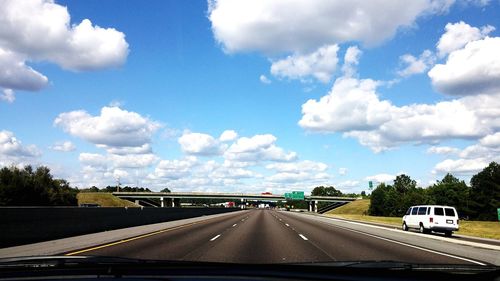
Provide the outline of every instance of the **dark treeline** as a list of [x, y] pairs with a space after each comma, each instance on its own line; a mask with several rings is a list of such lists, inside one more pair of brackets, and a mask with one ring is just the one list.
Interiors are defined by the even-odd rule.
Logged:
[[377, 187], [371, 194], [371, 201], [368, 213], [371, 215], [382, 216], [402, 216], [409, 207], [413, 205], [430, 204], [454, 206], [457, 210], [460, 217], [476, 220], [497, 220], [497, 210], [500, 206], [500, 166], [497, 162], [492, 162], [480, 172], [472, 177], [470, 187], [464, 182], [449, 174], [435, 184], [425, 189], [418, 187], [416, 181], [404, 174], [397, 176], [392, 185], [381, 183]]
[[[150, 192], [152, 191], [148, 188], [140, 187], [135, 187], [125, 186], [121, 187], [113, 186], [107, 186], [103, 188], [99, 189], [99, 188], [95, 186], [91, 186], [93, 187], [79, 190], [82, 192], [105, 192], [109, 193], [118, 191], [123, 192]], [[171, 191], [167, 191], [165, 192], [169, 192]]]
[[78, 190], [70, 187], [68, 181], [61, 179], [54, 179], [50, 173], [50, 170], [46, 167], [41, 166], [35, 170], [30, 166], [26, 166], [22, 169], [15, 167], [5, 167], [0, 170], [0, 206], [72, 206], [77, 205], [76, 195]]

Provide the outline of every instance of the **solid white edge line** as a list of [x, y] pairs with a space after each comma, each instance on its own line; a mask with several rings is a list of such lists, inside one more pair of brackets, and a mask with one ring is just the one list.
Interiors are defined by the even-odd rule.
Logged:
[[301, 234], [299, 234], [299, 235], [302, 239], [307, 241], [308, 239], [308, 238]]
[[290, 226], [288, 223], [284, 224], [288, 227]]
[[221, 234], [219, 234], [217, 235], [211, 239], [210, 240], [210, 241], [214, 241], [215, 240], [221, 236]]
[[428, 249], [421, 247], [390, 239], [378, 236], [347, 228], [343, 227], [339, 227], [341, 228], [350, 231], [368, 236], [382, 240], [405, 246], [432, 253], [457, 259], [473, 263], [484, 266], [488, 265], [487, 264], [473, 260], [453, 255], [433, 250]]

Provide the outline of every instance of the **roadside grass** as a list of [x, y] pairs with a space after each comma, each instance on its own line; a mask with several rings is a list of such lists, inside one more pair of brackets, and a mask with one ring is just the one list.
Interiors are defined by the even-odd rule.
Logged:
[[345, 214], [362, 215], [366, 215], [370, 204], [370, 199], [359, 199], [342, 206], [334, 209], [326, 213], [329, 214], [340, 214], [344, 215]]
[[[370, 201], [369, 199], [363, 199], [354, 201], [326, 213], [329, 216], [351, 220], [386, 224], [392, 226], [401, 227], [402, 219], [401, 217], [386, 217], [370, 216], [366, 215], [369, 207]], [[495, 239], [500, 239], [500, 222], [488, 221], [468, 221], [460, 220], [460, 230], [456, 233], [470, 236]]]
[[102, 207], [139, 207], [132, 202], [119, 198], [115, 196], [110, 193], [98, 192], [81, 192], [77, 194], [78, 204], [89, 203], [93, 203], [98, 204]]

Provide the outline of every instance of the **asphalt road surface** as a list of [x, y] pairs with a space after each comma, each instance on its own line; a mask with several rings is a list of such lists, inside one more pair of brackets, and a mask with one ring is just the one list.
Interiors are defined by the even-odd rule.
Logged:
[[347, 229], [317, 222], [309, 219], [305, 216], [299, 216], [271, 210], [251, 210], [211, 219], [163, 231], [159, 233], [124, 242], [115, 243], [88, 249], [68, 254], [128, 257], [132, 258], [174, 260], [248, 263], [283, 263], [376, 260], [387, 260], [416, 263], [459, 264], [469, 264], [469, 261], [428, 251], [392, 241], [375, 237]]

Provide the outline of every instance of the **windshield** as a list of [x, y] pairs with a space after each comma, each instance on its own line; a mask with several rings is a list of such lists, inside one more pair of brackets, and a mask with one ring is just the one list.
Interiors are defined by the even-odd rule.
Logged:
[[170, 1], [75, 0], [0, 0], [0, 257], [47, 256], [104, 256], [153, 260], [275, 264], [368, 261], [389, 261], [418, 264], [500, 265], [500, 18], [500, 1], [441, 0], [393, 1], [248, 0]]

